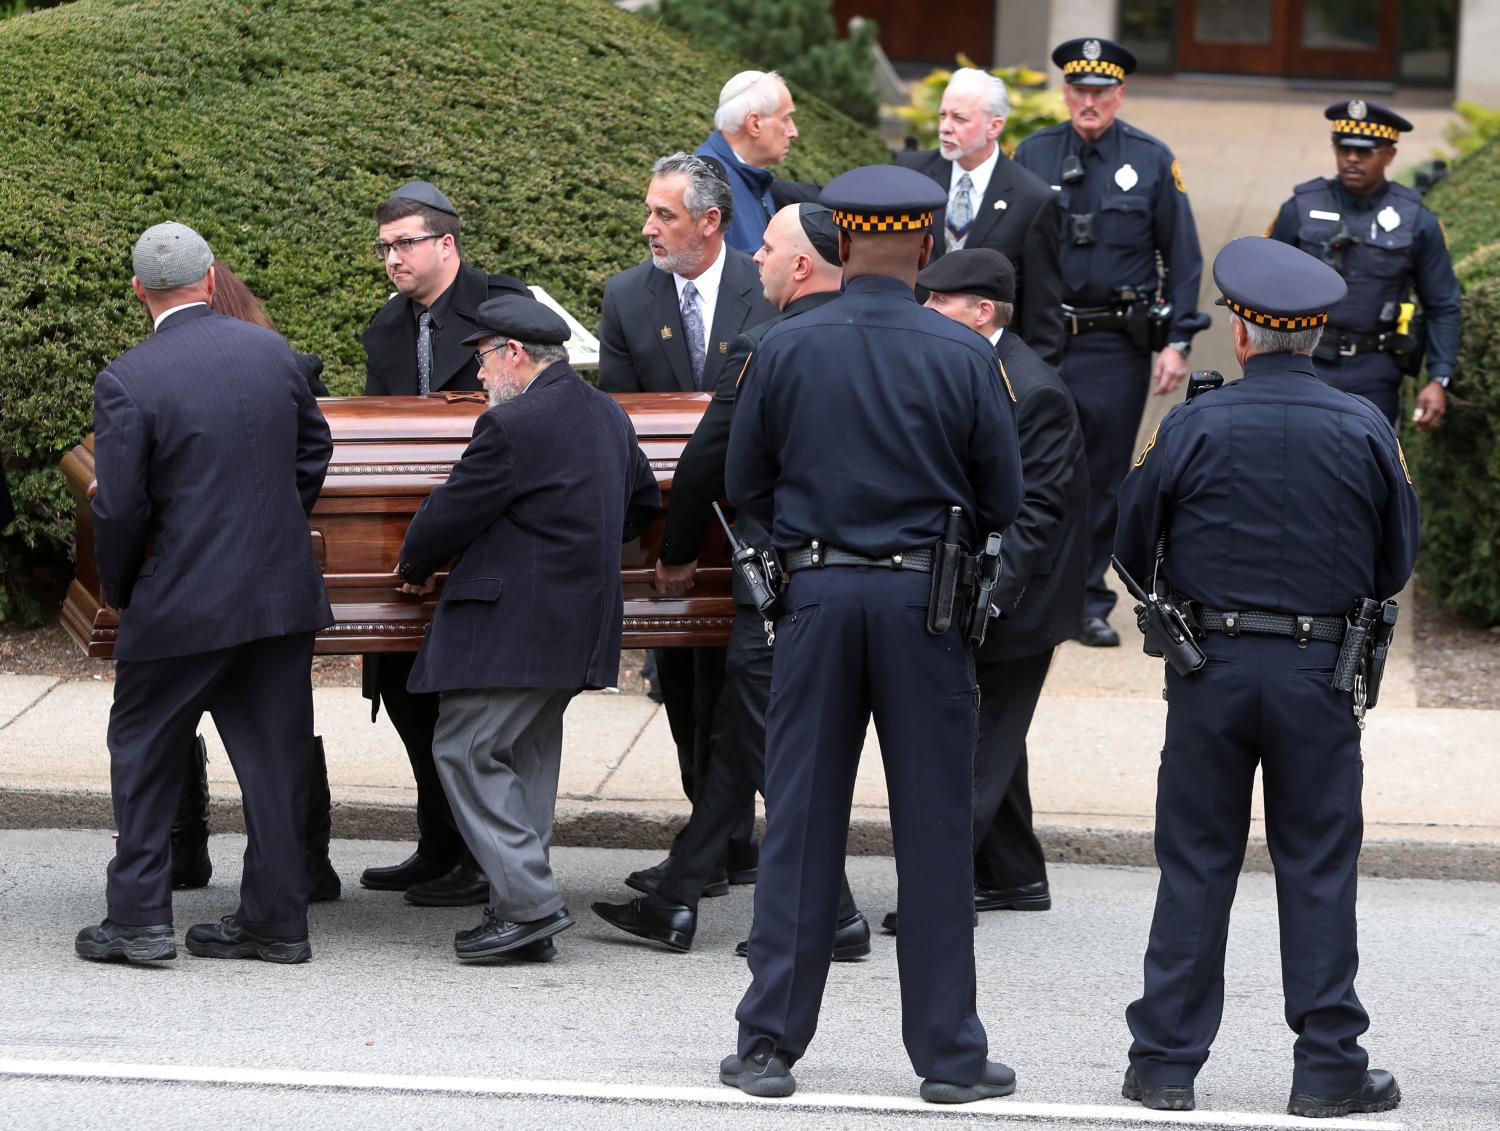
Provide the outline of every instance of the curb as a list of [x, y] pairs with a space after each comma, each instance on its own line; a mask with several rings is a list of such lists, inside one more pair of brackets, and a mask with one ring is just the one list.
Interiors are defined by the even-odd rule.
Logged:
[[[1388, 838], [1363, 841], [1360, 874], [1378, 878], [1500, 882], [1500, 844]], [[611, 808], [595, 802], [562, 799], [558, 803], [553, 841], [558, 846], [629, 849], [666, 849], [687, 818], [686, 812]], [[114, 826], [111, 795], [94, 791], [0, 789], [0, 829], [109, 829]], [[1038, 825], [1037, 834], [1051, 863], [1155, 868], [1151, 830], [1102, 827]], [[334, 802], [333, 833], [339, 839], [397, 840], [416, 841], [415, 809], [409, 805]], [[849, 825], [848, 852], [852, 855], [892, 855], [890, 824], [884, 819], [856, 814]], [[242, 804], [236, 799], [212, 801], [209, 820], [213, 833], [244, 833]], [[1246, 871], [1272, 872], [1265, 838], [1251, 838], [1244, 865]]]

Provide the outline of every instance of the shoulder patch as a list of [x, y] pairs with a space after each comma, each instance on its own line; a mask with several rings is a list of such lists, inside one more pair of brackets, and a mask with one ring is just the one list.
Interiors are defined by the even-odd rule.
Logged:
[[1149, 452], [1153, 449], [1157, 439], [1159, 424], [1157, 429], [1154, 429], [1135, 461], [1133, 467], [1138, 468], [1143, 465]]
[[1445, 250], [1447, 250], [1449, 246], [1445, 228], [1441, 219], [1434, 213], [1434, 219], [1436, 219]]
[[1000, 373], [1013, 403], [1017, 401], [1012, 384], [1009, 380], [1004, 364], [997, 358]]
[[1179, 192], [1185, 194], [1187, 192], [1179, 161], [1174, 159], [1171, 165], [1171, 173], [1174, 185]]
[[1412, 485], [1413, 481], [1399, 439], [1397, 439], [1398, 458], [1404, 475], [1409, 486]]
[[1276, 222], [1279, 216], [1279, 212], [1273, 215], [1264, 232], [1264, 238], [1271, 238]]

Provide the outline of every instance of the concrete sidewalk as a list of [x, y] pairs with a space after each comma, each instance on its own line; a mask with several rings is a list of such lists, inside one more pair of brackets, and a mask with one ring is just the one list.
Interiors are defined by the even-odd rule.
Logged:
[[[1127, 613], [1116, 613], [1127, 640], [1119, 650], [1092, 650], [1070, 643], [1060, 648], [1031, 733], [1031, 776], [1037, 825], [1054, 861], [1149, 865], [1156, 776], [1165, 715], [1160, 663], [1142, 655]], [[1500, 879], [1500, 781], [1493, 772], [1500, 711], [1417, 708], [1407, 631], [1398, 640], [1379, 709], [1371, 713], [1365, 739], [1366, 873], [1396, 877]], [[594, 692], [577, 697], [566, 718], [557, 843], [621, 848], [664, 846], [687, 812], [664, 710], [642, 695]], [[112, 683], [0, 675], [0, 827], [110, 827], [109, 770], [104, 743]], [[352, 686], [316, 690], [317, 727], [325, 739], [335, 805], [335, 836], [404, 839], [414, 838], [414, 790], [405, 754], [389, 722], [370, 723], [368, 704]], [[851, 852], [889, 853], [886, 789], [873, 730], [867, 740], [856, 790]], [[242, 829], [235, 776], [207, 719], [215, 832]], [[1267, 867], [1258, 820], [1250, 866]]]

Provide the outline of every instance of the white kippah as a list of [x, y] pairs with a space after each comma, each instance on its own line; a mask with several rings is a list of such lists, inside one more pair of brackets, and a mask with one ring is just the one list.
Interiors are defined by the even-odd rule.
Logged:
[[736, 98], [745, 93], [758, 83], [767, 77], [767, 72], [755, 70], [746, 70], [738, 73], [729, 79], [721, 89], [718, 105], [721, 108]]

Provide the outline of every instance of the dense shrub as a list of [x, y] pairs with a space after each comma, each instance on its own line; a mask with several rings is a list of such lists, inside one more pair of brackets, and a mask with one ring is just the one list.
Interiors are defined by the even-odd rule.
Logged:
[[1447, 417], [1439, 430], [1427, 435], [1411, 431], [1405, 438], [1411, 469], [1422, 498], [1423, 535], [1420, 568], [1424, 582], [1453, 610], [1479, 624], [1500, 624], [1500, 217], [1494, 205], [1500, 198], [1500, 140], [1468, 155], [1449, 178], [1431, 192], [1426, 201], [1443, 221], [1464, 293], [1462, 343], [1457, 378]]
[[[720, 85], [745, 61], [690, 45], [677, 33], [594, 0], [143, 0], [80, 0], [0, 23], [0, 70], [7, 84], [0, 119], [0, 447], [21, 514], [2, 545], [13, 566], [0, 615], [46, 611], [23, 596], [66, 576], [71, 513], [55, 463], [90, 428], [92, 377], [109, 359], [140, 340], [149, 327], [129, 288], [131, 246], [140, 230], [167, 217], [191, 223], [264, 300], [294, 346], [323, 355], [330, 389], [347, 395], [361, 387], [363, 354], [356, 335], [390, 291], [370, 248], [373, 206], [403, 180], [427, 177], [442, 186], [464, 214], [466, 259], [543, 285], [589, 325], [608, 275], [643, 258], [641, 200], [650, 163], [665, 152], [694, 147], [708, 134]], [[796, 87], [802, 133], [787, 165], [789, 176], [822, 181], [852, 165], [889, 159], [878, 139]]]
[[791, 86], [816, 95], [859, 122], [872, 126], [878, 121], [879, 103], [872, 81], [878, 27], [868, 19], [845, 39], [839, 39], [829, 0], [659, 0], [660, 20], [684, 33], [695, 44], [714, 45], [755, 64], [758, 69], [777, 70]]

